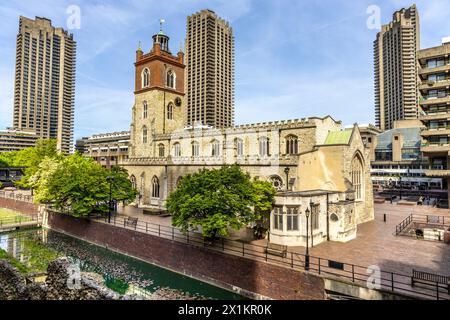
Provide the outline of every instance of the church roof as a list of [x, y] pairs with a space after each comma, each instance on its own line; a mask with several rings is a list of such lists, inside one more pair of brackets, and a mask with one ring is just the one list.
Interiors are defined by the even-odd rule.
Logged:
[[330, 132], [327, 137], [325, 141], [324, 145], [332, 145], [349, 144], [353, 132], [353, 128], [349, 128], [342, 131], [340, 131]]

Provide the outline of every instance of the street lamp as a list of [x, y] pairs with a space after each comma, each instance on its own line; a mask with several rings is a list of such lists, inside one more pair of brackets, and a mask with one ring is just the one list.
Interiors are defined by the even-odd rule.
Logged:
[[399, 199], [402, 200], [402, 177], [400, 173], [399, 175], [400, 191], [399, 195]]
[[305, 270], [308, 271], [309, 269], [310, 260], [309, 253], [309, 220], [310, 212], [311, 212], [309, 208], [307, 208], [305, 212], [306, 218], [306, 246], [305, 265]]
[[291, 168], [287, 167], [284, 170], [285, 175], [286, 173], [286, 191], [289, 191], [289, 175], [290, 169]]
[[109, 182], [109, 208], [108, 219], [108, 223], [111, 223], [111, 214], [112, 196], [112, 184], [115, 178], [113, 176], [109, 176], [105, 179]]

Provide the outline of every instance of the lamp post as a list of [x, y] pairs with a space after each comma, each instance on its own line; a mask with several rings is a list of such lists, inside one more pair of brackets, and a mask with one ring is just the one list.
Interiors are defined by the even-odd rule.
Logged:
[[109, 176], [105, 179], [109, 182], [109, 208], [108, 219], [108, 223], [111, 223], [111, 213], [112, 195], [112, 184], [114, 180], [114, 178], [113, 176]]
[[402, 177], [400, 173], [399, 175], [400, 191], [399, 195], [399, 199], [402, 200]]
[[305, 265], [305, 270], [308, 271], [309, 269], [310, 260], [309, 253], [309, 222], [310, 210], [308, 207], [305, 212], [306, 218], [306, 246]]
[[291, 168], [287, 167], [284, 170], [285, 175], [286, 173], [286, 191], [289, 191], [289, 177], [290, 169]]

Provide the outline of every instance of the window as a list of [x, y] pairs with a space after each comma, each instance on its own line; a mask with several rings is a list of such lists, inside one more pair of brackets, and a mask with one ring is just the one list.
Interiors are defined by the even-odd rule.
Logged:
[[199, 151], [200, 147], [198, 142], [193, 142], [192, 145], [192, 156], [194, 157], [198, 157], [199, 155]]
[[244, 144], [242, 139], [237, 138], [235, 141], [236, 154], [238, 157], [242, 157], [244, 154]]
[[155, 175], [152, 180], [152, 198], [160, 198], [160, 187], [159, 180]]
[[286, 221], [287, 219], [287, 231], [299, 231], [299, 211], [298, 207], [288, 207], [287, 210]]
[[311, 226], [312, 230], [316, 230], [319, 229], [319, 224], [320, 208], [320, 204], [313, 204], [311, 207]]
[[353, 160], [352, 162], [351, 169], [351, 177], [353, 186], [355, 193], [355, 200], [363, 200], [363, 167], [362, 162], [359, 155], [356, 155]]
[[148, 131], [146, 126], [145, 125], [142, 129], [142, 140], [145, 145], [148, 141]]
[[170, 69], [167, 73], [166, 86], [170, 88], [175, 89], [176, 87], [176, 73], [171, 70]]
[[283, 207], [275, 207], [274, 211], [273, 212], [273, 229], [283, 231]]
[[263, 156], [267, 156], [269, 155], [269, 151], [270, 143], [268, 138], [266, 137], [261, 137], [259, 140], [259, 155], [263, 157]]
[[169, 120], [173, 120], [173, 105], [174, 104], [170, 103], [169, 104], [167, 107], [167, 119]]
[[175, 143], [173, 147], [173, 156], [176, 157], [180, 157], [181, 155], [181, 145], [179, 143]]
[[211, 144], [212, 153], [210, 154], [214, 157], [216, 157], [220, 156], [220, 142], [218, 140], [214, 140]]
[[282, 191], [283, 189], [283, 183], [282, 179], [278, 176], [273, 176], [269, 178], [269, 180], [273, 185], [274, 188], [278, 191]]
[[159, 144], [158, 148], [159, 152], [159, 157], [164, 157], [165, 155], [165, 148], [164, 144]]
[[142, 88], [146, 88], [149, 87], [150, 83], [150, 72], [148, 68], [145, 68], [143, 71], [141, 76], [142, 80]]
[[148, 106], [147, 101], [144, 101], [143, 106], [143, 119], [149, 118], [148, 117]]
[[286, 138], [286, 154], [289, 155], [297, 155], [298, 153], [298, 137], [291, 135]]

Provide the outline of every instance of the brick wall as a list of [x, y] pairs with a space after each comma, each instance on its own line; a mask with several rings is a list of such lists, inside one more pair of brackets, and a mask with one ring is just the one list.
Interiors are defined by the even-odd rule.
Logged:
[[17, 211], [24, 214], [31, 215], [37, 215], [38, 213], [38, 205], [31, 203], [24, 202], [20, 201], [17, 201], [13, 199], [4, 198], [0, 197], [0, 208], [6, 208], [12, 210]]
[[49, 213], [48, 224], [51, 228], [97, 244], [144, 260], [169, 269], [227, 288], [237, 287], [257, 294], [275, 299], [291, 300], [324, 299], [324, 282], [322, 278], [285, 268], [241, 257], [234, 256], [168, 240], [122, 228], [86, 220], [76, 220], [72, 217]]

